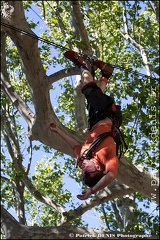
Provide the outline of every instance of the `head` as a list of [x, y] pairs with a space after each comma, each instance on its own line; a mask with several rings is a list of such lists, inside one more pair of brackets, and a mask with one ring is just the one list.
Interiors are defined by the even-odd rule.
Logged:
[[89, 159], [91, 160], [83, 160], [83, 162], [81, 166], [82, 170], [82, 174], [84, 183], [88, 186], [91, 187], [95, 186], [104, 175], [104, 170], [101, 165], [100, 165], [93, 159]]

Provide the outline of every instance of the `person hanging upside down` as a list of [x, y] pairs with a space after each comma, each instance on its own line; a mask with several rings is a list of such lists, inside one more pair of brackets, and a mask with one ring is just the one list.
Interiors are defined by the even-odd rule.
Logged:
[[100, 69], [102, 75], [99, 86], [97, 85], [88, 69], [84, 59], [75, 52], [70, 50], [65, 52], [64, 56], [71, 61], [80, 68], [83, 80], [83, 84], [81, 90], [85, 97], [87, 101], [87, 108], [89, 113], [88, 124], [88, 129], [86, 139], [83, 145], [81, 145], [74, 139], [67, 135], [53, 123], [50, 124], [50, 130], [54, 133], [56, 133], [65, 140], [68, 144], [74, 151], [77, 159], [77, 163], [78, 167], [82, 170], [82, 175], [84, 183], [89, 187], [83, 193], [76, 196], [81, 200], [84, 200], [90, 197], [90, 195], [95, 193], [109, 185], [115, 178], [118, 168], [118, 158], [116, 154], [116, 146], [113, 137], [109, 136], [104, 139], [96, 148], [92, 153], [91, 159], [85, 159], [85, 154], [89, 147], [96, 138], [101, 134], [105, 132], [110, 132], [113, 124], [113, 120], [110, 116], [110, 112], [115, 110], [115, 106], [113, 98], [105, 94], [104, 93], [109, 78], [113, 72], [113, 67], [109, 64], [107, 64], [102, 61], [98, 60], [94, 61], [94, 67]]

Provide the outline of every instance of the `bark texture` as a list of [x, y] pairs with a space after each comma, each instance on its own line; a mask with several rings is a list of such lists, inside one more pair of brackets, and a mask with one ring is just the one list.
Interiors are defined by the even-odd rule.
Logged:
[[[49, 146], [70, 156], [75, 157], [71, 148], [56, 134], [52, 134], [49, 129], [49, 125], [52, 121], [66, 133], [77, 140], [81, 145], [85, 138], [85, 133], [81, 133], [70, 130], [61, 124], [55, 113], [51, 104], [49, 92], [50, 86], [60, 79], [69, 76], [80, 74], [79, 69], [75, 67], [68, 69], [64, 69], [49, 76], [47, 76], [42, 64], [38, 47], [38, 41], [35, 34], [30, 29], [25, 19], [22, 1], [4, 1], [4, 7], [2, 11], [2, 39], [1, 43], [2, 55], [2, 67], [1, 71], [2, 89], [24, 118], [29, 128], [29, 136], [30, 140], [37, 140]], [[52, 239], [79, 238], [83, 239], [92, 238], [111, 238], [112, 233], [114, 239], [118, 239], [118, 233], [108, 232], [89, 229], [72, 227], [68, 225], [69, 222], [93, 207], [109, 200], [131, 193], [138, 192], [153, 201], [159, 204], [159, 196], [158, 177], [154, 174], [147, 172], [142, 166], [135, 166], [124, 158], [120, 159], [117, 179], [110, 186], [102, 191], [96, 196], [82, 204], [78, 208], [74, 210], [74, 217], [69, 210], [67, 213], [59, 204], [53, 202], [48, 198], [37, 192], [28, 177], [23, 170], [23, 166], [16, 162], [18, 168], [24, 173], [22, 181], [32, 194], [40, 201], [55, 209], [62, 214], [63, 218], [61, 226], [49, 228], [43, 228], [36, 226], [30, 227], [19, 224], [6, 210], [2, 208], [2, 226], [7, 239]], [[12, 39], [16, 46], [25, 68], [27, 79], [33, 99], [34, 107], [34, 112], [30, 109], [16, 92], [10, 82], [6, 67], [5, 38], [6, 34]], [[87, 44], [84, 52], [91, 54], [91, 48], [82, 21], [80, 21], [80, 25], [79, 34]], [[81, 18], [78, 6], [78, 1], [71, 1], [72, 7], [77, 14], [77, 19]], [[81, 108], [78, 108], [78, 103], [76, 100], [77, 116], [81, 116], [80, 114], [84, 109], [84, 99], [81, 98]], [[137, 46], [142, 53], [143, 60], [147, 65], [146, 55], [141, 46]], [[75, 89], [75, 99], [77, 94], [80, 94], [80, 78]], [[81, 130], [86, 122], [84, 117], [81, 122], [83, 126], [79, 126], [77, 129]], [[25, 35], [23, 31], [30, 33], [35, 38]], [[22, 32], [17, 32], [12, 26], [22, 30]], [[132, 40], [126, 33], [126, 39]], [[147, 236], [147, 239], [158, 239]], [[77, 29], [77, 22], [75, 21], [75, 28]], [[150, 74], [148, 69], [148, 76]]]
[[[17, 222], [3, 207], [1, 210], [1, 217], [2, 229], [7, 239], [108, 239], [106, 238], [113, 239], [126, 239], [126, 236], [135, 236], [134, 232], [129, 234], [124, 232], [123, 233], [102, 231], [94, 229], [88, 229], [84, 227], [81, 228], [69, 226], [49, 227], [41, 227], [35, 226], [31, 227], [22, 225]], [[139, 235], [139, 240], [140, 238], [147, 239], [158, 239], [158, 236], [152, 236], [143, 234]]]

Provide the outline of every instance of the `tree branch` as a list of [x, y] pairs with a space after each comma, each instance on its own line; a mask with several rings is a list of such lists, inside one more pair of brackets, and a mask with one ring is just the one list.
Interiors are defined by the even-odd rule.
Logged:
[[17, 169], [21, 171], [22, 173], [22, 181], [23, 181], [25, 185], [34, 197], [39, 201], [46, 204], [47, 205], [53, 208], [61, 214], [65, 212], [65, 209], [59, 204], [53, 201], [48, 197], [46, 197], [37, 190], [34, 186], [31, 181], [28, 177], [24, 169], [23, 168], [22, 164], [18, 161], [16, 162], [17, 166]]
[[135, 191], [139, 192], [143, 195], [148, 198], [152, 201], [156, 202], [158, 205], [159, 201], [159, 180], [155, 175], [155, 174], [147, 172], [144, 168], [143, 166], [135, 166], [128, 161], [123, 157], [120, 159], [119, 166], [117, 175], [117, 179], [127, 185], [134, 189]]
[[127, 21], [126, 12], [125, 3], [123, 0], [123, 15], [124, 31], [124, 35], [120, 29], [120, 31], [121, 35], [127, 40], [136, 48], [139, 50], [144, 64], [144, 66], [146, 69], [146, 74], [147, 76], [151, 76], [151, 73], [149, 68], [147, 56], [145, 50], [145, 48], [134, 40], [129, 34], [128, 30]]
[[118, 201], [117, 206], [118, 204], [119, 210], [120, 211], [123, 221], [122, 220], [123, 224], [123, 228], [125, 229], [127, 229], [125, 228], [129, 226], [130, 223], [132, 225], [134, 221], [134, 217], [135, 219], [136, 217], [134, 213], [134, 211], [135, 199], [134, 194], [130, 194], [126, 196], [122, 196], [124, 197]]
[[80, 69], [77, 67], [73, 67], [71, 68], [63, 69], [50, 75], [49, 77], [48, 75], [47, 82], [48, 80], [48, 85], [49, 87], [55, 82], [61, 79], [71, 76], [80, 75]]
[[[48, 120], [45, 114], [44, 115], [45, 110], [46, 112], [52, 109], [48, 93], [48, 85], [46, 73], [43, 66], [40, 56], [40, 54], [38, 46], [38, 40], [35, 34], [32, 32], [27, 22], [26, 21], [25, 16], [22, 21], [18, 14], [22, 14], [18, 11], [21, 7], [23, 12], [22, 16], [23, 14], [24, 16], [23, 2], [21, 1], [11, 1], [10, 4], [13, 9], [12, 16], [13, 20], [11, 26], [17, 27], [17, 28], [22, 30], [21, 32], [14, 30], [16, 29], [9, 28], [2, 26], [3, 31], [5, 31], [15, 44], [19, 52], [19, 54], [25, 67], [25, 70], [28, 82], [30, 87], [33, 100], [36, 114], [36, 116], [39, 120], [40, 117], [42, 121], [46, 121]], [[35, 35], [35, 39], [29, 35], [23, 34], [23, 29], [29, 33], [31, 33], [33, 37]], [[2, 17], [2, 21], [5, 22], [6, 18]], [[3, 7], [5, 8], [7, 12], [7, 8]]]
[[105, 210], [105, 206], [103, 202], [101, 205], [101, 207], [102, 211], [106, 225], [109, 231], [110, 229], [111, 231], [109, 224], [106, 214]]
[[64, 25], [62, 20], [63, 20], [59, 12], [59, 8], [58, 10], [59, 5], [59, 1], [56, 1], [56, 7], [53, 8], [53, 10], [55, 13], [57, 17], [58, 21], [59, 27], [61, 30], [61, 32], [65, 39], [67, 38], [66, 33], [67, 32]]
[[30, 170], [32, 159], [33, 153], [32, 142], [33, 141], [29, 140], [30, 145], [29, 148], [30, 155], [27, 168], [26, 172], [27, 176]]
[[[159, 183], [158, 179], [156, 176], [149, 173], [139, 166], [137, 168], [131, 164], [127, 162], [123, 157], [120, 161], [119, 168], [117, 176], [117, 179], [125, 184], [117, 185], [115, 184], [117, 180], [113, 181], [113, 182], [107, 189], [106, 187], [104, 191], [99, 192], [98, 196], [93, 197], [91, 200], [87, 200], [84, 204], [80, 205], [77, 209], [74, 210], [74, 217], [76, 216], [77, 217], [83, 214], [90, 209], [104, 202], [123, 196], [127, 194], [130, 194], [136, 191], [140, 192], [140, 193], [158, 204], [159, 202], [159, 187], [158, 183]], [[73, 216], [73, 211], [64, 214], [68, 218], [61, 224], [64, 225], [74, 219]], [[154, 182], [154, 187], [153, 185]]]
[[[77, 239], [109, 239], [107, 238], [116, 239], [120, 239], [118, 238], [124, 239], [128, 238], [129, 234], [131, 239], [135, 237], [135, 233], [122, 232], [114, 231], [103, 231], [95, 229], [90, 229], [83, 227], [78, 227], [67, 225], [69, 226], [48, 227], [30, 226], [26, 226], [19, 224], [2, 206], [1, 209], [1, 217], [2, 229], [5, 235], [6, 239]], [[139, 239], [142, 235], [142, 238], [151, 239], [158, 239], [158, 236], [153, 236], [145, 234], [139, 234], [138, 235]]]
[[86, 109], [85, 104], [85, 98], [83, 94], [81, 92], [82, 84], [82, 80], [81, 82], [82, 77], [78, 75], [76, 77], [74, 88], [74, 99], [75, 111], [75, 115], [76, 125], [75, 127], [76, 131], [80, 133], [85, 132], [87, 125], [87, 119], [85, 109]]
[[2, 32], [1, 37], [1, 49], [2, 53], [1, 62], [1, 75], [2, 89], [7, 96], [8, 97], [12, 100], [11, 101], [14, 105], [19, 111], [26, 121], [29, 127], [29, 129], [31, 129], [34, 119], [34, 114], [31, 110], [27, 105], [15, 91], [12, 86], [9, 80], [8, 71], [7, 73], [6, 64], [6, 59], [5, 44], [6, 40], [5, 42], [6, 37], [4, 33], [5, 32]]
[[87, 32], [83, 22], [83, 18], [80, 10], [79, 1], [70, 1], [70, 3], [73, 9], [72, 14], [73, 17], [72, 18], [74, 22], [74, 25], [79, 32], [79, 33], [84, 44], [83, 51], [84, 54], [88, 55], [92, 55], [92, 50], [89, 40]]
[[121, 196], [135, 192], [134, 191], [133, 189], [123, 184], [122, 184], [116, 180], [114, 180], [111, 185], [107, 187], [103, 190], [99, 192], [99, 194], [86, 201], [77, 208], [75, 210], [71, 210], [62, 214], [66, 217], [65, 221], [60, 224], [60, 226], [66, 225], [67, 224], [71, 221], [75, 219], [83, 214], [87, 211], [94, 207], [99, 205], [103, 203]]
[[123, 222], [117, 207], [115, 203], [114, 198], [111, 202], [112, 207], [114, 211], [115, 216], [119, 227], [122, 231], [124, 227], [124, 226]]

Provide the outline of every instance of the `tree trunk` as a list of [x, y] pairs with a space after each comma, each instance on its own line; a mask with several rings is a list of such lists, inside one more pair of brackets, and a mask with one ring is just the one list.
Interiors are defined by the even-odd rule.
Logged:
[[[55, 79], [53, 74], [51, 78], [48, 78], [45, 74], [41, 60], [38, 48], [37, 39], [15, 32], [15, 30], [2, 26], [3, 31], [5, 31], [12, 39], [16, 45], [18, 49], [23, 62], [26, 69], [27, 79], [30, 86], [35, 108], [35, 120], [33, 124], [30, 132], [32, 140], [38, 140], [46, 145], [51, 147], [72, 157], [75, 157], [73, 151], [67, 144], [67, 143], [56, 134], [52, 134], [49, 129], [49, 123], [53, 122], [65, 132], [70, 136], [74, 138], [81, 144], [85, 138], [85, 134], [79, 135], [79, 133], [71, 130], [62, 125], [53, 110], [50, 99], [49, 94], [49, 89], [51, 82], [59, 79], [67, 76], [76, 74], [79, 71], [71, 69], [70, 71], [63, 70], [58, 73], [59, 74], [55, 73]], [[119, 163], [119, 167], [117, 177], [118, 180], [132, 188], [151, 200], [159, 204], [159, 196], [158, 179], [153, 174], [148, 172], [142, 168], [140, 170], [124, 158], [122, 158]], [[3, 13], [2, 22], [8, 22], [12, 25], [28, 31], [30, 33], [32, 33], [25, 20], [24, 15], [19, 11], [23, 10], [21, 1], [9, 1], [11, 13], [9, 15], [7, 7], [3, 9]], [[18, 107], [20, 108], [22, 104], [18, 99], [14, 91], [10, 88], [3, 84], [3, 88], [7, 93], [13, 103], [17, 107], [16, 103], [19, 101]], [[6, 76], [3, 72], [6, 69], [2, 69], [2, 74], [4, 84], [5, 83], [10, 81], [4, 77]], [[33, 116], [28, 115], [28, 118], [31, 118], [30, 122], [33, 122]], [[12, 98], [14, 94], [14, 102]], [[24, 17], [23, 21], [20, 20]]]

